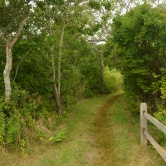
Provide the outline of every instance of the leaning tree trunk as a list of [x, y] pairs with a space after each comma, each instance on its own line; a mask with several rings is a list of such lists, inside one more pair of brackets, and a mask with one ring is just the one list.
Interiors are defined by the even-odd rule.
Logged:
[[11, 85], [10, 78], [10, 74], [12, 67], [12, 47], [10, 43], [10, 39], [8, 42], [7, 40], [6, 49], [6, 63], [5, 68], [3, 73], [5, 88], [5, 99], [7, 102], [10, 98], [11, 92]]
[[8, 37], [6, 45], [6, 63], [5, 68], [3, 74], [4, 78], [5, 92], [5, 100], [8, 101], [10, 100], [11, 92], [12, 91], [10, 78], [10, 74], [12, 67], [12, 49], [14, 45], [17, 41], [21, 33], [26, 22], [28, 18], [27, 16], [24, 20], [23, 19], [18, 29], [18, 31], [12, 40], [12, 37]]

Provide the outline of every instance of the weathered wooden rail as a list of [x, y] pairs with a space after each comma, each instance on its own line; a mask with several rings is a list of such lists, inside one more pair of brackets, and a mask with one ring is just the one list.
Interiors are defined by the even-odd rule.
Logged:
[[147, 120], [148, 120], [159, 129], [164, 133], [166, 134], [166, 126], [161, 123], [153, 117], [147, 113], [147, 104], [145, 103], [141, 103], [140, 110], [140, 114], [141, 136], [141, 144], [144, 149], [147, 145], [147, 140], [149, 140], [149, 141], [154, 147], [158, 152], [160, 155], [164, 160], [166, 163], [166, 150], [157, 143], [148, 132], [147, 125]]

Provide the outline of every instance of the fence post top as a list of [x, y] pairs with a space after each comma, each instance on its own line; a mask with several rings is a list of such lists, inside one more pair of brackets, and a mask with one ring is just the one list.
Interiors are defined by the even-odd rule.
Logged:
[[148, 105], [145, 103], [141, 103], [141, 105]]
[[145, 103], [141, 103], [142, 108], [143, 107], [147, 107], [147, 104]]
[[146, 110], [147, 108], [147, 104], [145, 103], [141, 103], [140, 107], [141, 109], [142, 110]]

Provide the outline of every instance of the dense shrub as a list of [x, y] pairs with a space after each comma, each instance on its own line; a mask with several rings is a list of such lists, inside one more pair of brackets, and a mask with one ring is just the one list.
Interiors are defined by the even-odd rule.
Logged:
[[46, 104], [45, 106], [37, 100], [38, 94], [31, 94], [26, 91], [19, 88], [15, 86], [15, 87], [12, 94], [10, 102], [8, 102], [4, 101], [3, 96], [0, 100], [0, 144], [3, 145], [9, 149], [13, 150], [19, 147], [23, 152], [25, 148], [31, 141], [40, 140], [41, 136], [40, 132], [41, 133], [43, 133], [42, 137], [47, 137], [47, 133], [45, 132], [50, 132], [56, 129], [57, 125], [60, 123], [58, 119], [58, 117], [54, 109], [51, 111], [46, 109]]
[[121, 89], [123, 88], [123, 77], [121, 73], [115, 69], [110, 70], [109, 67], [105, 67], [104, 70], [104, 75], [105, 87], [106, 93], [110, 93]]
[[[116, 65], [118, 64], [120, 69], [124, 76], [125, 91], [130, 94], [129, 99], [132, 95], [133, 100], [135, 97], [141, 102], [147, 102], [151, 113], [158, 111], [156, 101], [162, 105], [166, 108], [165, 99], [165, 73], [166, 66], [165, 59], [166, 53], [165, 51], [166, 47], [165, 43], [166, 37], [166, 31], [165, 27], [166, 19], [165, 8], [164, 4], [163, 7], [159, 6], [155, 8], [151, 6], [146, 3], [142, 4], [144, 5], [139, 5], [123, 15], [118, 15], [116, 18], [115, 16], [112, 30], [112, 34], [107, 44], [106, 50], [105, 54], [110, 54], [110, 58], [114, 60]], [[134, 99], [132, 102], [128, 102], [133, 108]]]

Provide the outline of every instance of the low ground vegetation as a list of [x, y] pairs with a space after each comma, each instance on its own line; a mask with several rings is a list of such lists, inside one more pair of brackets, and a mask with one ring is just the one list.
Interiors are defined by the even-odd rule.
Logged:
[[41, 140], [42, 144], [36, 144], [36, 143], [32, 146], [30, 146], [25, 149], [26, 155], [18, 157], [18, 152], [10, 154], [6, 152], [2, 149], [0, 156], [3, 166], [15, 165], [19, 166], [23, 165], [30, 166], [48, 166], [46, 165], [59, 166], [61, 165], [68, 166], [78, 165], [83, 166], [100, 166], [102, 162], [106, 166], [110, 166], [110, 164], [114, 166], [122, 165], [127, 166], [132, 165], [136, 166], [145, 165], [164, 166], [165, 164], [157, 152], [149, 144], [147, 150], [142, 150], [140, 143], [140, 137], [139, 120], [133, 117], [129, 111], [125, 109], [125, 103], [123, 97], [119, 93], [112, 95], [87, 99], [77, 103], [73, 111], [70, 115], [70, 121], [69, 119], [59, 128], [55, 131], [59, 134], [60, 141], [56, 142], [52, 140], [56, 137], [48, 137], [51, 139], [45, 139]]

